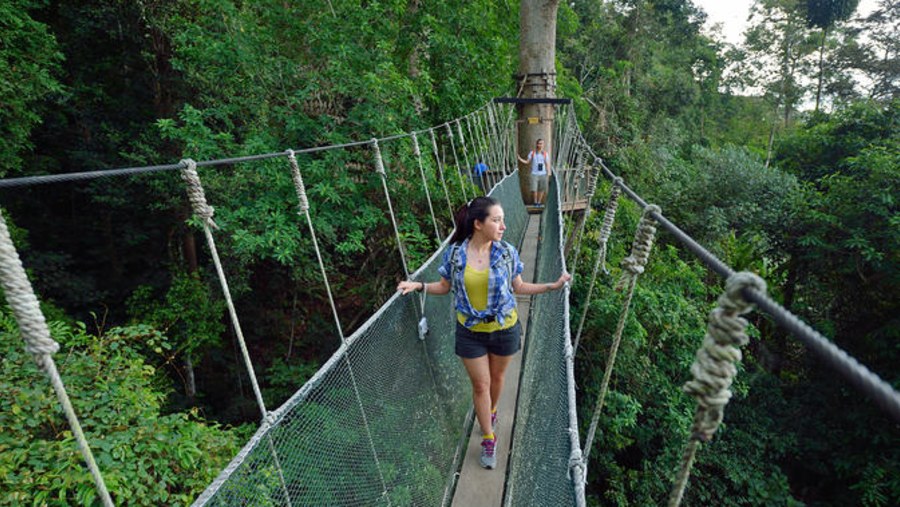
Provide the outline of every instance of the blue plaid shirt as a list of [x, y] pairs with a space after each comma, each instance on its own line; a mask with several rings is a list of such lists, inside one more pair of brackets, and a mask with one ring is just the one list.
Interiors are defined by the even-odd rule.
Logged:
[[[465, 327], [469, 328], [479, 323], [484, 322], [486, 318], [493, 316], [500, 325], [504, 325], [505, 320], [516, 307], [516, 302], [513, 293], [512, 280], [524, 271], [524, 267], [515, 248], [505, 241], [492, 242], [490, 257], [490, 270], [488, 280], [488, 295], [486, 308], [482, 311], [476, 310], [472, 307], [465, 289], [464, 276], [468, 238], [459, 247], [452, 245], [444, 252], [442, 263], [438, 270], [439, 274], [450, 282], [454, 290], [456, 311], [465, 316]], [[456, 269], [451, 265], [454, 250], [459, 252], [455, 257]]]

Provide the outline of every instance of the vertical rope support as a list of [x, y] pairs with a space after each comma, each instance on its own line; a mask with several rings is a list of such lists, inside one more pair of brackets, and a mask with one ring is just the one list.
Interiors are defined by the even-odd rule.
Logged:
[[[299, 214], [305, 214], [324, 282], [331, 306], [337, 329], [342, 345], [347, 343], [341, 326], [324, 264], [309, 211], [309, 204], [301, 172], [293, 150], [287, 150], [293, 180], [299, 204]], [[347, 367], [351, 383], [366, 431], [374, 461], [383, 487], [382, 496], [387, 499], [387, 504], [391, 504], [379, 459], [372, 436], [366, 412], [363, 406], [354, 371], [350, 362], [346, 348], [343, 353], [343, 358]], [[379, 167], [380, 153], [379, 149], [375, 167]], [[383, 172], [383, 163], [380, 167]]]
[[517, 162], [517, 144], [515, 138], [515, 132], [514, 128], [516, 117], [514, 106], [510, 104], [508, 107], [507, 121], [504, 129], [507, 142], [507, 148], [505, 152], [507, 157], [507, 166], [511, 168], [515, 167]]
[[37, 366], [47, 374], [65, 414], [82, 456], [90, 472], [99, 496], [104, 506], [110, 507], [114, 505], [88, 443], [52, 356], [58, 351], [59, 345], [51, 336], [39, 303], [13, 243], [4, 217], [0, 212], [0, 279], [7, 302], [16, 320], [25, 345], [26, 351], [31, 354]]
[[448, 186], [445, 179], [435, 134], [434, 130], [432, 127], [429, 131], [432, 146], [432, 150], [436, 161], [437, 169], [442, 185], [447, 204], [451, 224], [454, 224], [454, 215]]
[[463, 180], [455, 143], [453, 131], [448, 122], [443, 125], [446, 129], [455, 163], [456, 169], [455, 171], [458, 177], [464, 201], [468, 202], [469, 201], [465, 187], [465, 181]]
[[[471, 123], [471, 114], [464, 117], [466, 124], [466, 129], [474, 151], [472, 159], [476, 165], [480, 160], [484, 162], [483, 158], [480, 154], [480, 145], [477, 136], [473, 134], [473, 131]], [[477, 176], [484, 193], [487, 194], [491, 187], [486, 180], [489, 176], [485, 174], [481, 174]], [[474, 165], [471, 167], [473, 178], [475, 177], [474, 170]]]
[[744, 289], [752, 288], [765, 295], [766, 283], [762, 278], [750, 272], [738, 272], [728, 278], [724, 293], [718, 298], [718, 306], [710, 312], [706, 334], [691, 369], [693, 378], [684, 385], [683, 390], [696, 399], [697, 405], [688, 444], [683, 454], [680, 468], [670, 494], [668, 506], [677, 507], [681, 503], [696, 453], [701, 443], [710, 441], [723, 419], [724, 409], [732, 395], [729, 389], [737, 372], [735, 364], [743, 358], [739, 347], [745, 346], [749, 340], [746, 330], [748, 321], [740, 316], [753, 310], [753, 304], [746, 301], [742, 293]]
[[461, 123], [459, 119], [455, 121], [457, 129], [457, 133], [459, 137], [459, 141], [462, 148], [463, 154], [466, 164], [466, 170], [470, 176], [473, 181], [473, 184], [475, 184], [473, 174], [472, 172], [473, 164], [472, 164], [469, 156], [467, 144], [462, 130]]
[[196, 162], [191, 159], [185, 159], [181, 161], [183, 165], [181, 176], [186, 184], [188, 197], [191, 203], [194, 213], [201, 221], [208, 245], [226, 302], [233, 329], [236, 335], [249, 376], [259, 409], [264, 419], [267, 412], [253, 367], [224, 272], [211, 231], [212, 228], [218, 228], [213, 220], [214, 210], [207, 202], [204, 191], [196, 169]]
[[428, 184], [423, 165], [421, 151], [417, 136], [415, 132], [411, 132], [411, 137], [413, 145], [414, 154], [416, 158], [420, 172], [429, 210], [435, 233], [435, 239], [439, 245], [441, 242], [441, 236], [435, 214]]
[[488, 162], [492, 177], [492, 186], [499, 179], [493, 176], [496, 173], [502, 174], [502, 169], [494, 158], [490, 150], [490, 141], [485, 124], [485, 117], [487, 113], [481, 110], [476, 117], [476, 129], [478, 132], [482, 142], [482, 149]]
[[[213, 262], [218, 276], [234, 331], [237, 338], [261, 415], [261, 419], [265, 425], [269, 420], [269, 414], [265, 405], [254, 369], [249, 354], [226, 278], [211, 230], [211, 228], [218, 228], [213, 220], [214, 208], [208, 204], [203, 187], [196, 169], [196, 162], [191, 159], [185, 159], [180, 162], [183, 166], [181, 174], [195, 215], [200, 218]], [[278, 471], [283, 493], [287, 504], [292, 505], [286, 482], [277, 452], [270, 436], [268, 442], [269, 449], [272, 454]]]
[[388, 189], [386, 173], [380, 148], [377, 139], [373, 138], [371, 142], [373, 148], [375, 159], [375, 170], [380, 175], [385, 196], [399, 251], [404, 272], [405, 277], [408, 278], [410, 273], [408, 266], [396, 217]]
[[586, 439], [584, 457], [588, 459], [599, 419], [603, 407], [616, 357], [617, 351], [620, 344], [626, 320], [638, 277], [644, 271], [652, 246], [656, 231], [656, 223], [651, 214], [660, 212], [660, 207], [650, 204], [645, 208], [637, 228], [630, 255], [621, 261], [623, 272], [616, 289], [626, 291], [626, 295], [610, 349], [598, 399]]
[[478, 116], [477, 121], [477, 126], [479, 130], [481, 138], [482, 138], [486, 156], [490, 161], [491, 168], [502, 173], [502, 169], [491, 150], [491, 141], [486, 117], [488, 113], [486, 111], [482, 111]]
[[493, 153], [498, 165], [501, 167], [504, 177], [507, 175], [507, 169], [505, 166], [505, 162], [499, 151], [498, 146], [500, 139], [499, 129], [498, 129], [492, 103], [488, 102], [487, 112], [488, 116], [487, 125]]
[[584, 324], [589, 307], [598, 271], [602, 267], [604, 273], [608, 273], [606, 266], [606, 258], [608, 239], [609, 239], [617, 210], [619, 197], [621, 194], [621, 189], [619, 185], [622, 179], [617, 177], [613, 184], [610, 196], [605, 209], [603, 221], [600, 232], [599, 242], [599, 246], [592, 273], [591, 278], [590, 286], [584, 301], [584, 306], [576, 334], [575, 345], [575, 351], [577, 355], [578, 347], [582, 334]]
[[586, 199], [586, 206], [582, 220], [575, 232], [573, 249], [572, 270], [571, 272], [574, 277], [577, 272], [577, 267], [579, 259], [581, 243], [584, 236], [584, 230], [593, 210], [592, 205], [592, 201], [596, 188], [596, 182], [599, 176], [599, 168], [595, 167], [587, 172], [587, 182], [585, 195]]
[[324, 283], [338, 334], [342, 344], [346, 342], [336, 305], [326, 270], [309, 210], [310, 208], [303, 180], [295, 154], [293, 150], [286, 150], [291, 168], [292, 177], [299, 204], [299, 209], [298, 214], [306, 215], [305, 216]]

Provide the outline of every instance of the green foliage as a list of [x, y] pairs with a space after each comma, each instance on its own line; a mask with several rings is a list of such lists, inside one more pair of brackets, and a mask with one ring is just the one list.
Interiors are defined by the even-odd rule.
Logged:
[[[241, 434], [204, 421], [195, 412], [164, 414], [162, 409], [168, 388], [156, 369], [145, 362], [138, 351], [145, 346], [146, 332], [135, 328], [117, 328], [100, 337], [88, 335], [83, 325], [71, 326], [54, 320], [50, 325], [54, 338], [62, 344], [61, 353], [55, 356], [66, 387], [114, 501], [121, 504], [148, 505], [184, 505], [190, 503], [236, 452]], [[0, 373], [0, 447], [0, 504], [70, 505], [75, 504], [89, 505], [96, 501], [94, 486], [48, 380], [25, 351], [15, 323], [7, 309], [0, 313], [0, 344], [3, 354]]]
[[54, 37], [45, 24], [33, 19], [29, 11], [42, 3], [29, 0], [14, 0], [0, 4], [0, 86], [0, 102], [3, 106], [0, 110], [0, 176], [21, 173], [22, 153], [33, 148], [34, 144], [30, 137], [32, 129], [41, 122], [41, 115], [51, 104], [44, 100], [48, 94], [60, 95], [64, 88], [57, 78], [63, 58]]
[[[592, 501], [622, 505], [658, 505], [665, 501], [687, 438], [694, 407], [694, 401], [682, 393], [680, 385], [689, 378], [689, 368], [705, 332], [707, 311], [719, 288], [709, 286], [705, 270], [695, 261], [685, 262], [673, 246], [657, 246], [651, 254], [647, 271], [640, 277], [627, 322], [612, 381], [589, 464]], [[759, 384], [771, 383], [770, 377], [759, 371], [753, 353], [749, 353], [732, 389], [736, 394], [726, 412], [725, 424], [714, 440], [699, 453], [685, 501], [687, 505], [800, 505], [791, 494], [787, 476], [780, 468], [771, 466], [791, 451], [790, 441], [776, 432], [775, 418], [787, 408], [778, 396], [772, 399]], [[611, 289], [621, 272], [617, 268], [601, 281], [600, 293], [591, 304], [583, 350], [579, 351], [577, 371], [582, 389], [579, 414], [591, 414], [606, 361], [606, 348], [621, 311], [622, 297]], [[611, 254], [611, 266], [625, 255], [625, 241], [637, 220], [637, 209], [627, 201], [620, 206]], [[755, 408], [761, 400], [769, 404], [761, 418]], [[583, 297], [586, 283], [576, 287], [575, 298]], [[599, 226], [599, 216], [588, 227]], [[582, 420], [585, 429], [589, 421]]]

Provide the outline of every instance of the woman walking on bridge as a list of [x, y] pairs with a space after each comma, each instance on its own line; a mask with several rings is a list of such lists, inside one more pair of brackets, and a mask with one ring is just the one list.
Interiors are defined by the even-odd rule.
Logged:
[[429, 283], [414, 281], [401, 281], [397, 288], [405, 294], [416, 290], [435, 295], [447, 294], [453, 288], [457, 316], [455, 352], [461, 359], [471, 380], [476, 417], [482, 430], [482, 444], [481, 465], [489, 470], [496, 466], [494, 425], [505, 372], [513, 356], [521, 347], [521, 331], [514, 294], [531, 295], [560, 289], [571, 277], [566, 272], [554, 283], [535, 284], [524, 282], [520, 276], [524, 268], [516, 248], [501, 239], [505, 230], [504, 213], [498, 201], [489, 197], [477, 197], [459, 209], [455, 216], [456, 229], [439, 269], [441, 281]]

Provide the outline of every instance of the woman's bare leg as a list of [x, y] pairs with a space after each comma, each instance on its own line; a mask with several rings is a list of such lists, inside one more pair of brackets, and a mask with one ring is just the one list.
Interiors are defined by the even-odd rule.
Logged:
[[491, 409], [492, 389], [491, 380], [492, 376], [489, 355], [485, 355], [477, 358], [461, 358], [471, 381], [473, 393], [473, 400], [476, 417], [483, 433], [492, 433], [491, 416]]

